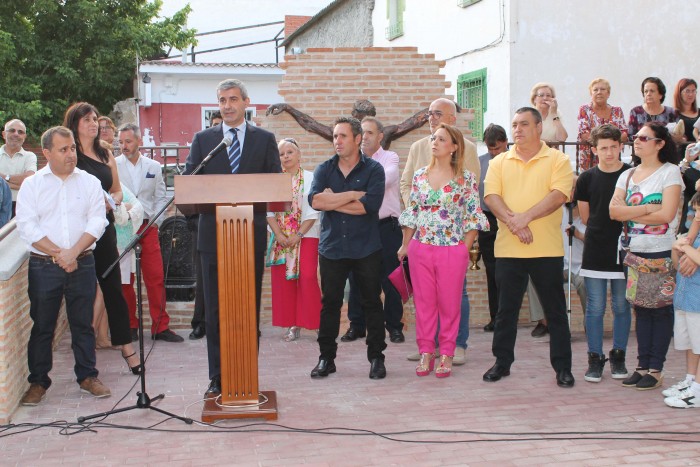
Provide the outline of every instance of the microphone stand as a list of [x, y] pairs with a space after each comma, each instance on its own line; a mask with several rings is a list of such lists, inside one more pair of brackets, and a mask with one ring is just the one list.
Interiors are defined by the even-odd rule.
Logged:
[[[162, 399], [166, 396], [162, 393], [151, 399], [146, 391], [146, 368], [144, 352], [143, 317], [141, 274], [141, 252], [142, 248], [140, 242], [148, 230], [169, 207], [174, 201], [174, 195], [150, 220], [146, 227], [136, 234], [117, 259], [111, 264], [102, 277], [106, 278], [126, 255], [133, 250], [135, 254], [136, 265], [135, 270], [137, 289], [136, 297], [137, 301], [137, 310], [139, 326], [138, 330], [141, 373], [140, 375], [141, 389], [137, 394], [137, 401], [135, 405], [86, 416], [77, 417], [78, 424], [90, 419], [106, 417], [110, 415], [136, 409], [150, 409], [170, 417], [178, 419], [188, 424], [192, 424], [193, 420], [188, 417], [183, 417], [153, 406], [151, 403]], [[214, 150], [205, 157], [201, 162], [188, 176], [193, 176], [199, 173], [214, 155], [220, 151]]]
[[573, 201], [566, 204], [568, 214], [569, 226], [567, 230], [568, 234], [569, 251], [568, 262], [568, 289], [567, 302], [568, 306], [567, 311], [569, 326], [571, 325], [571, 305], [572, 283], [572, 249], [574, 232], [573, 221]]

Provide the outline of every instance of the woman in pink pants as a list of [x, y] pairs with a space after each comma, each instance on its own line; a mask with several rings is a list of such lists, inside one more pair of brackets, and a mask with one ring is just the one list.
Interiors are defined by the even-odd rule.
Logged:
[[427, 376], [434, 367], [435, 335], [439, 319], [440, 327], [438, 336], [442, 353], [438, 367], [435, 371], [437, 377], [450, 377], [459, 324], [462, 290], [469, 259], [468, 251], [475, 239], [478, 230], [488, 230], [488, 222], [480, 207], [478, 192], [478, 181], [473, 173], [465, 169], [463, 160], [464, 140], [462, 133], [453, 126], [441, 124], [432, 136], [432, 157], [430, 165], [415, 171], [408, 206], [398, 219], [403, 228], [403, 243], [398, 252], [399, 261], [408, 255], [416, 312], [416, 336], [421, 358], [415, 372], [419, 376]]

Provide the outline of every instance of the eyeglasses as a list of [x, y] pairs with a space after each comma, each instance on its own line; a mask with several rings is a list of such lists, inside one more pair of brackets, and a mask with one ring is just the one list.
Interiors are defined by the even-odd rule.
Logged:
[[284, 142], [288, 142], [296, 146], [297, 147], [299, 147], [299, 145], [295, 139], [293, 138], [285, 138], [281, 140]]
[[109, 130], [114, 131], [112, 127], [108, 126], [100, 126], [99, 129], [101, 131], [105, 131]]
[[697, 89], [687, 88], [685, 88], [682, 92], [682, 93], [687, 94], [695, 94], [697, 93]]
[[545, 98], [552, 98], [554, 97], [553, 94], [549, 93], [538, 93], [537, 92], [536, 97]]
[[22, 135], [26, 134], [25, 130], [10, 128], [11, 129], [4, 130], [8, 133], [12, 134], [16, 133], [20, 135]]
[[645, 143], [649, 141], [661, 141], [661, 138], [650, 137], [643, 135], [638, 135], [634, 137], [634, 141], [639, 141], [643, 143]]
[[429, 117], [433, 117], [436, 119], [441, 119], [445, 114], [441, 111], [428, 111], [427, 113]]

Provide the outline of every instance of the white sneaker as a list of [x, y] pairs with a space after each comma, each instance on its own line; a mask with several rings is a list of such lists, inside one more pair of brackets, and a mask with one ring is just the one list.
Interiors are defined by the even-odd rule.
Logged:
[[664, 399], [664, 402], [667, 406], [675, 408], [691, 408], [700, 407], [700, 399], [693, 394], [690, 390], [686, 390], [676, 397], [668, 397]]
[[674, 385], [662, 391], [662, 395], [665, 397], [677, 397], [683, 392], [689, 388], [692, 383], [684, 379], [680, 381]]
[[465, 356], [466, 349], [465, 349], [461, 347], [457, 346], [454, 353], [453, 362], [452, 360], [453, 365], [464, 365], [466, 362], [466, 354]]

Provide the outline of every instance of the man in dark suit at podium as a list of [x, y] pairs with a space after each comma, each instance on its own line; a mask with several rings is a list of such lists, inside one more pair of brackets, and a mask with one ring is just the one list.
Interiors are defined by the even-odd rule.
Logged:
[[[246, 88], [240, 80], [228, 79], [221, 82], [217, 87], [218, 104], [224, 122], [197, 133], [192, 142], [186, 164], [186, 173], [191, 173], [208, 154], [226, 137], [231, 138], [232, 144], [224, 151], [209, 161], [200, 174], [231, 174], [276, 173], [281, 172], [280, 158], [274, 134], [248, 123], [245, 118], [245, 111], [250, 102]], [[218, 276], [217, 267], [216, 215], [212, 213], [200, 215], [199, 223], [198, 248], [201, 258], [204, 287], [205, 305], [205, 324], [207, 341], [210, 383], [206, 395], [219, 394], [221, 389]], [[259, 318], [262, 281], [267, 234], [266, 212], [254, 214], [254, 249], [256, 300], [256, 309], [259, 335]]]

